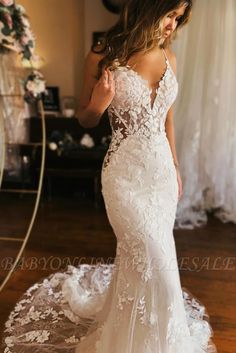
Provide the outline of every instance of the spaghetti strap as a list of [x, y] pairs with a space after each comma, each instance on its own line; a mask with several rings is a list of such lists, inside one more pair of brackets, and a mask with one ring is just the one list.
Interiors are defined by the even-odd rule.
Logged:
[[167, 65], [170, 69], [174, 75], [176, 79], [176, 75], [172, 67], [172, 65], [171, 65], [169, 60], [163, 47], [162, 49], [163, 51], [165, 56]]
[[169, 64], [169, 61], [165, 51], [163, 47], [162, 49], [163, 51], [166, 59], [168, 62]]

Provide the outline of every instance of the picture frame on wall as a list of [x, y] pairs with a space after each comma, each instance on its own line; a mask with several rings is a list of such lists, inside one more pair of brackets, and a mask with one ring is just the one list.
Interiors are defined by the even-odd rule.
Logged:
[[60, 112], [60, 96], [59, 87], [57, 86], [48, 86], [46, 87], [46, 91], [42, 96], [42, 101], [45, 113], [45, 114], [50, 115], [59, 116]]
[[104, 36], [105, 32], [98, 31], [94, 31], [96, 32], [93, 32], [92, 37], [92, 44], [93, 46], [98, 45], [102, 43], [103, 43], [104, 39]]

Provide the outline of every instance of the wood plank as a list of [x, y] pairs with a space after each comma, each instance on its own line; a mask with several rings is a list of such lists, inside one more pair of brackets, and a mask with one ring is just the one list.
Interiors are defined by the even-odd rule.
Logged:
[[[52, 202], [42, 200], [34, 227], [27, 248], [23, 255], [24, 259], [15, 272], [4, 291], [0, 295], [1, 310], [0, 315], [0, 331], [2, 331], [8, 315], [15, 303], [27, 288], [37, 281], [53, 272], [65, 269], [68, 264], [76, 265], [81, 261], [85, 263], [95, 261], [100, 258], [106, 259], [115, 257], [116, 239], [110, 226], [104, 208], [95, 209], [91, 203], [83, 204], [78, 199], [54, 198]], [[231, 223], [224, 224], [210, 214], [208, 224], [201, 228], [193, 230], [175, 230], [174, 233], [179, 264], [183, 261], [180, 267], [181, 284], [191, 292], [205, 305], [210, 316], [210, 320], [214, 333], [214, 342], [217, 346], [219, 353], [231, 353], [236, 352], [236, 324], [235, 320], [236, 314], [236, 288], [235, 284], [236, 266], [236, 225]], [[27, 218], [30, 214], [33, 203], [31, 198], [18, 199], [14, 203], [10, 197], [0, 204], [0, 210], [4, 209], [0, 219], [0, 230], [16, 236], [21, 234], [27, 223]], [[1, 242], [0, 255], [1, 263], [6, 256], [15, 257], [17, 249], [15, 242]], [[220, 257], [219, 267], [214, 267], [215, 261]], [[5, 271], [1, 268], [0, 274], [2, 279]], [[205, 258], [209, 260], [207, 265], [203, 266]], [[226, 265], [231, 258], [230, 267]], [[9, 222], [9, 219], [14, 219], [14, 222]], [[197, 263], [193, 262], [197, 257]], [[182, 260], [187, 257], [187, 261]]]

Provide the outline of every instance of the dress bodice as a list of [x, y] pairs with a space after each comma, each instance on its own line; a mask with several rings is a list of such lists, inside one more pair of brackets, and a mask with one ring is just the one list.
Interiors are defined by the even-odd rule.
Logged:
[[166, 68], [157, 88], [155, 90], [155, 97], [153, 103], [151, 97], [153, 92], [149, 85], [147, 80], [143, 78], [140, 74], [128, 66], [118, 66], [113, 72], [113, 76], [115, 83], [115, 94], [108, 108], [109, 119], [112, 131], [112, 138], [109, 149], [104, 161], [104, 168], [107, 164], [111, 153], [116, 151], [122, 141], [129, 136], [136, 134], [142, 137], [149, 137], [161, 132], [165, 131], [165, 123], [167, 112], [175, 100], [178, 92], [178, 82], [163, 48], [166, 61]]

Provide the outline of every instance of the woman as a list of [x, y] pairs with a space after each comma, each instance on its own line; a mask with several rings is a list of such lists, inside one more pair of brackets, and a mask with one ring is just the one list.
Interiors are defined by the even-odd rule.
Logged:
[[102, 190], [108, 217], [117, 239], [117, 251], [114, 265], [81, 265], [77, 268], [69, 267], [67, 272], [54, 274], [43, 282], [32, 287], [27, 294], [28, 303], [23, 300], [18, 304], [23, 311], [15, 310], [6, 325], [10, 334], [7, 339], [8, 348], [7, 352], [60, 352], [93, 353], [216, 353], [216, 348], [211, 339], [212, 329], [204, 306], [186, 290], [181, 288], [173, 232], [173, 228], [177, 203], [182, 194], [182, 186], [175, 149], [172, 106], [177, 96], [176, 59], [169, 46], [177, 31], [189, 20], [193, 0], [129, 0], [123, 9], [117, 24], [106, 33], [104, 42], [93, 48], [86, 58], [84, 84], [80, 100], [79, 121], [85, 127], [96, 126], [107, 107], [112, 131], [112, 139], [103, 163], [102, 174]]

